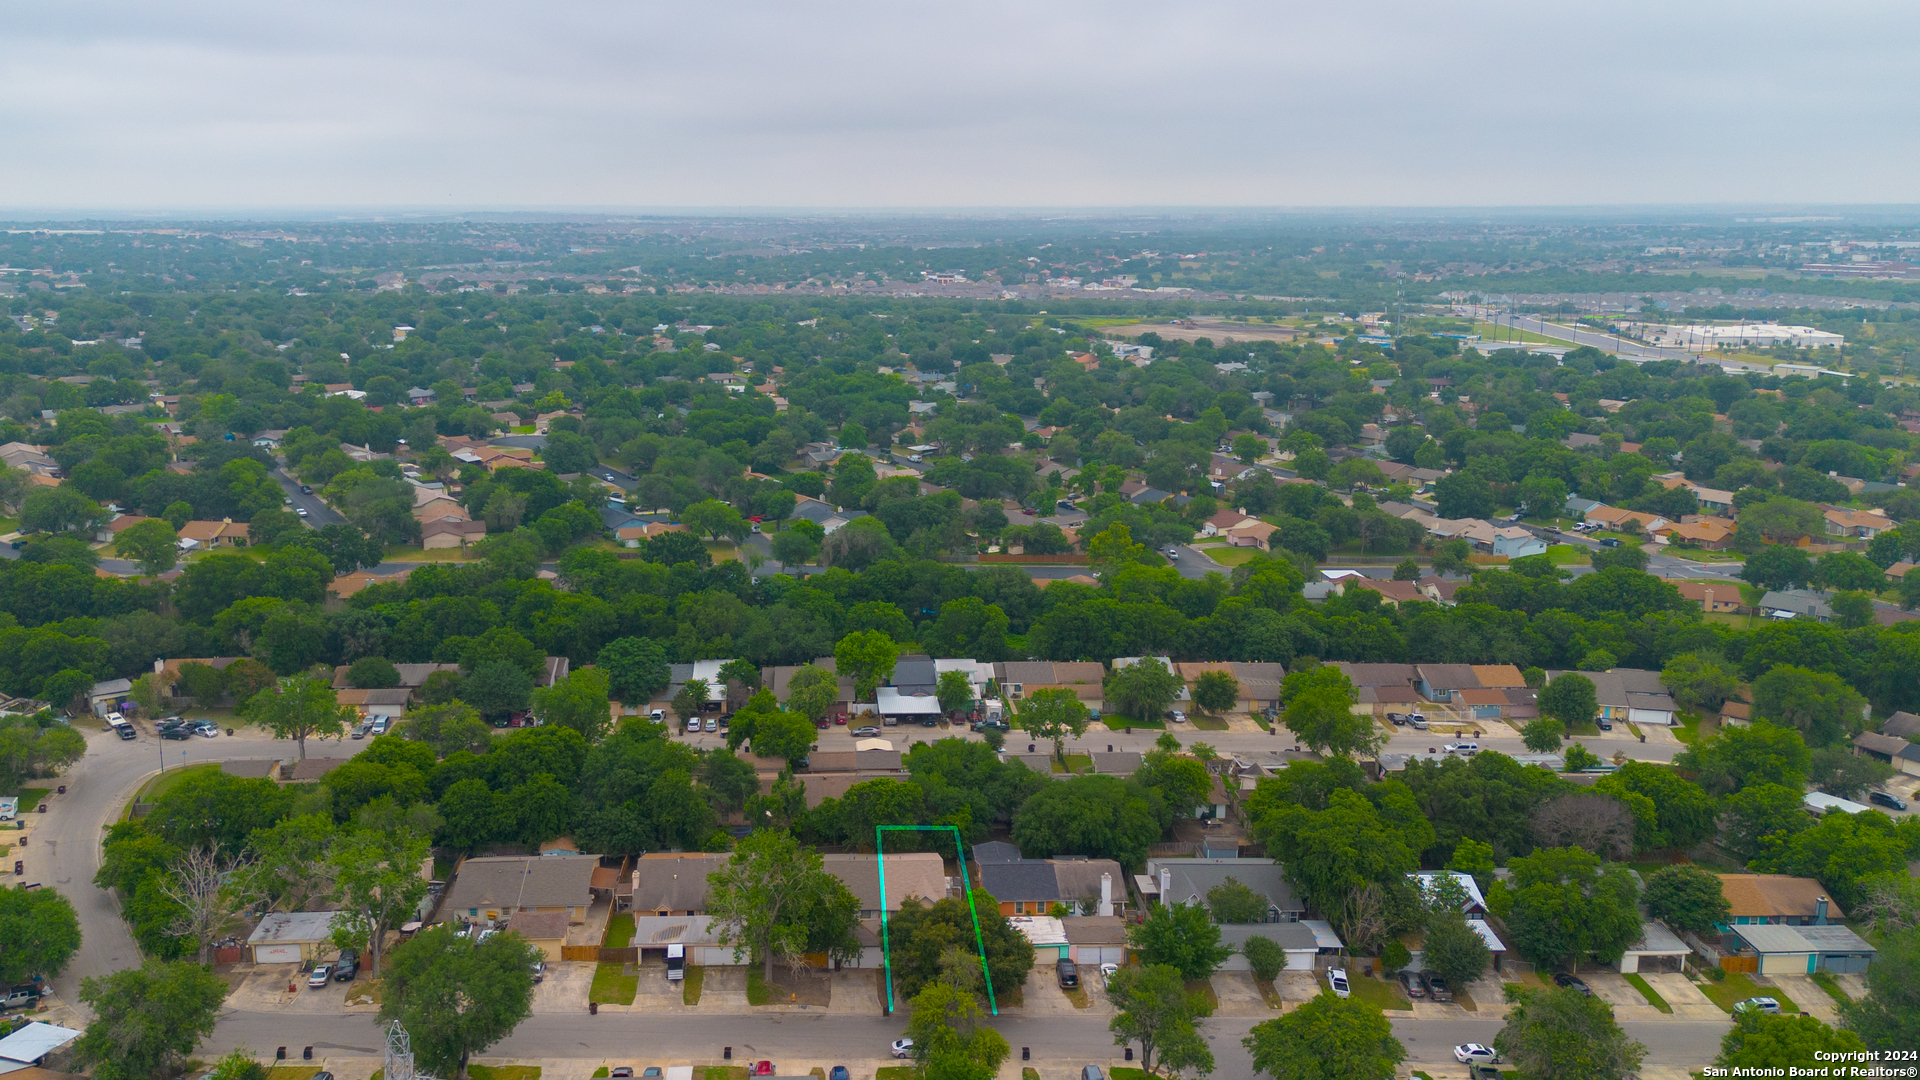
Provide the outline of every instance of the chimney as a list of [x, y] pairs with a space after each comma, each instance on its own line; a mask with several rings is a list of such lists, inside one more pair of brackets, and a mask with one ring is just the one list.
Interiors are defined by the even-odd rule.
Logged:
[[1112, 891], [1111, 874], [1103, 872], [1101, 879], [1101, 889], [1100, 900], [1097, 910], [1097, 914], [1103, 917], [1113, 916]]
[[1827, 919], [1829, 900], [1826, 896], [1820, 896], [1816, 899], [1814, 919], [1814, 925], [1821, 926], [1827, 925]]
[[164, 673], [165, 661], [161, 658], [156, 658], [153, 663], [153, 673]]
[[1161, 904], [1171, 904], [1170, 896], [1171, 890], [1171, 868], [1162, 866], [1159, 875], [1159, 888]]

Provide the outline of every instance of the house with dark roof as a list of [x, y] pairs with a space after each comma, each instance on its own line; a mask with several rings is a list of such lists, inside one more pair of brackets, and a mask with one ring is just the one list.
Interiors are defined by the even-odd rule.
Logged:
[[1423, 664], [1417, 666], [1415, 686], [1423, 697], [1432, 702], [1451, 702], [1455, 700], [1457, 691], [1483, 688], [1471, 665], [1463, 664]]
[[1113, 860], [1070, 857], [1047, 859], [1006, 858], [1005, 846], [979, 845], [973, 850], [981, 887], [997, 899], [1002, 915], [1046, 915], [1057, 905], [1082, 914], [1111, 916], [1125, 907], [1124, 875], [1121, 866]]
[[724, 853], [648, 853], [635, 860], [632, 877], [616, 887], [615, 907], [642, 915], [665, 916], [692, 916], [704, 914], [708, 888], [708, 875], [725, 867], [731, 857]]
[[1856, 735], [1853, 742], [1856, 755], [1871, 757], [1889, 764], [1899, 771], [1911, 775], [1920, 775], [1920, 745], [1897, 736], [1869, 732]]
[[1268, 901], [1267, 922], [1297, 922], [1305, 913], [1305, 904], [1294, 895], [1282, 872], [1282, 865], [1271, 859], [1231, 858], [1148, 859], [1146, 873], [1135, 876], [1136, 888], [1151, 902], [1207, 905], [1207, 893], [1232, 879]]
[[1904, 711], [1895, 711], [1881, 726], [1881, 733], [1908, 739], [1920, 739], [1920, 714]]
[[583, 922], [591, 902], [591, 882], [599, 857], [588, 855], [545, 855], [466, 858], [459, 864], [442, 904], [442, 912], [463, 922], [502, 925], [520, 911], [564, 912], [572, 922]]

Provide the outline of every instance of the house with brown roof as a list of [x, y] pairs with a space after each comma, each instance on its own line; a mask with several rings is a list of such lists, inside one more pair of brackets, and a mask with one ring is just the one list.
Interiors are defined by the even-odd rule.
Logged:
[[1431, 575], [1418, 579], [1416, 584], [1426, 596], [1429, 601], [1448, 606], [1455, 605], [1455, 595], [1463, 582], [1453, 581], [1437, 575]]
[[1916, 566], [1914, 561], [1902, 560], [1893, 563], [1885, 571], [1885, 576], [1891, 581], [1897, 582], [1903, 580], [1908, 573]]
[[1588, 510], [1584, 516], [1585, 521], [1615, 531], [1652, 533], [1669, 523], [1668, 519], [1657, 515], [1627, 510], [1602, 504]]
[[1347, 580], [1345, 591], [1349, 593], [1356, 589], [1370, 590], [1380, 595], [1383, 603], [1395, 606], [1409, 602], [1428, 602], [1429, 598], [1418, 586], [1416, 582], [1356, 577]]
[[647, 522], [637, 525], [625, 526], [615, 530], [616, 541], [626, 548], [638, 548], [645, 541], [655, 536], [671, 532], [682, 532], [687, 531], [685, 524], [670, 522]]
[[1271, 524], [1256, 518], [1250, 518], [1224, 531], [1230, 547], [1250, 547], [1265, 551], [1271, 551], [1270, 541], [1277, 528]]
[[518, 911], [506, 922], [505, 930], [518, 934], [537, 950], [547, 962], [559, 962], [562, 958], [562, 949], [566, 942], [570, 919], [565, 911]]
[[1735, 530], [1733, 523], [1721, 518], [1697, 518], [1691, 521], [1684, 520], [1680, 523], [1669, 523], [1651, 531], [1654, 537], [1675, 545], [1713, 551], [1724, 551], [1730, 547]]
[[1002, 693], [1011, 701], [1019, 701], [1042, 689], [1064, 688], [1073, 690], [1082, 703], [1091, 708], [1102, 708], [1104, 704], [1104, 689], [1105, 667], [1097, 662], [1014, 661], [995, 663], [994, 676]]
[[485, 540], [486, 526], [484, 522], [448, 517], [424, 522], [421, 527], [423, 549], [452, 549], [463, 548], [468, 544]]
[[1737, 613], [1744, 605], [1736, 585], [1730, 582], [1690, 582], [1675, 582], [1683, 598], [1700, 604], [1702, 611], [1708, 613]]
[[354, 708], [361, 719], [378, 718], [396, 719], [405, 714], [412, 691], [406, 688], [369, 690], [348, 688], [336, 691], [336, 700], [339, 705]]
[[670, 916], [705, 915], [709, 874], [725, 868], [731, 857], [724, 853], [662, 853], [645, 854], [635, 861], [631, 878], [616, 888], [615, 907], [621, 910], [630, 910], [639, 915]]
[[356, 571], [336, 577], [328, 584], [327, 591], [330, 597], [337, 600], [346, 600], [372, 584], [402, 583], [419, 564], [410, 564], [404, 569], [392, 574], [381, 575], [369, 570]]
[[223, 547], [244, 547], [248, 544], [249, 525], [243, 522], [237, 523], [228, 518], [220, 521], [189, 521], [179, 530], [180, 546], [185, 551]]
[[1827, 534], [1871, 540], [1881, 532], [1898, 526], [1886, 514], [1884, 510], [1876, 509], [1863, 511], [1841, 508], [1825, 508], [1824, 513]]
[[1807, 925], [1844, 920], [1846, 914], [1830, 900], [1824, 887], [1815, 879], [1775, 874], [1718, 874], [1724, 895], [1729, 905], [1729, 924], [1737, 926], [1755, 924]]
[[827, 854], [822, 856], [823, 868], [841, 880], [859, 901], [859, 918], [878, 918], [882, 909], [897, 913], [906, 902], [931, 904], [947, 897], [949, 893], [942, 856], [931, 851], [885, 855], [885, 894], [881, 889], [879, 856], [870, 854]]
[[1199, 530], [1199, 535], [1203, 537], [1217, 536], [1251, 518], [1239, 510], [1223, 509], [1204, 521]]

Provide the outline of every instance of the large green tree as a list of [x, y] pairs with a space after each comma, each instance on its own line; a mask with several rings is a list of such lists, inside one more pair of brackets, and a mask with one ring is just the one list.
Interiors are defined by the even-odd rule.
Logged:
[[643, 637], [622, 637], [609, 642], [602, 647], [594, 664], [606, 672], [611, 694], [626, 704], [645, 704], [670, 684], [671, 676], [663, 646], [655, 639]]
[[1164, 825], [1161, 808], [1156, 807], [1152, 794], [1113, 776], [1087, 775], [1043, 785], [1014, 812], [1011, 838], [1030, 859], [1069, 855], [1116, 859], [1124, 865], [1137, 866], [1143, 862], [1151, 845], [1159, 841]]
[[1334, 665], [1323, 665], [1313, 669], [1288, 675], [1283, 681], [1281, 694], [1286, 706], [1284, 724], [1304, 743], [1317, 752], [1349, 757], [1356, 757], [1373, 753], [1386, 744], [1387, 736], [1381, 733], [1370, 712], [1355, 712], [1357, 694], [1349, 678]]
[[572, 672], [549, 687], [534, 690], [532, 696], [534, 711], [546, 723], [564, 726], [580, 732], [590, 742], [596, 741], [604, 735], [612, 721], [608, 673], [597, 667], [584, 667]]
[[1629, 1038], [1614, 1020], [1612, 1007], [1599, 997], [1585, 996], [1571, 989], [1509, 991], [1515, 1002], [1494, 1042], [1495, 1048], [1530, 1080], [1624, 1080], [1636, 1074], [1645, 1054], [1645, 1046]]
[[968, 969], [968, 986], [978, 983], [980, 950], [975, 938], [974, 921], [976, 917], [995, 996], [1001, 1000], [1022, 986], [1035, 963], [1033, 945], [1000, 912], [998, 902], [989, 894], [976, 890], [969, 902], [956, 898], [943, 898], [931, 904], [906, 903], [887, 920], [896, 991], [903, 996], [914, 997], [962, 961]]
[[856, 700], [871, 701], [878, 685], [891, 676], [901, 650], [893, 638], [880, 631], [868, 630], [846, 634], [835, 647], [836, 672], [854, 680]]
[[77, 915], [70, 900], [51, 889], [30, 890], [15, 887], [0, 890], [0, 981], [15, 985], [37, 976], [53, 977], [61, 972], [80, 946], [81, 934]]
[[1843, 1025], [1860, 1036], [1871, 1050], [1910, 1050], [1920, 1045], [1920, 930], [1910, 928], [1881, 938], [1876, 958], [1866, 974], [1867, 996], [1843, 1005], [1839, 1009]]
[[1220, 943], [1221, 934], [1204, 905], [1162, 902], [1154, 906], [1146, 919], [1133, 925], [1128, 931], [1129, 945], [1140, 953], [1143, 963], [1150, 965], [1164, 965], [1178, 972], [1182, 978], [1195, 980], [1209, 977], [1232, 953], [1231, 948]]
[[1254, 1070], [1280, 1080], [1393, 1080], [1406, 1056], [1405, 1047], [1393, 1036], [1391, 1025], [1379, 1008], [1355, 997], [1342, 998], [1323, 992], [1286, 1015], [1255, 1025], [1243, 1043], [1251, 1055]]
[[1701, 867], [1689, 864], [1663, 867], [1646, 878], [1645, 900], [1650, 916], [1675, 929], [1703, 934], [1712, 932], [1716, 924], [1725, 924], [1731, 911], [1718, 875]]
[[333, 845], [328, 855], [337, 883], [336, 902], [340, 915], [334, 923], [334, 943], [363, 950], [369, 961], [369, 975], [378, 978], [387, 936], [413, 917], [428, 888], [421, 872], [430, 852], [426, 837], [404, 830], [360, 829], [343, 837]]
[[1640, 936], [1639, 889], [1626, 865], [1602, 862], [1599, 857], [1577, 848], [1552, 848], [1510, 861], [1513, 876], [1510, 885], [1496, 887], [1489, 905], [1506, 921], [1514, 948], [1534, 963], [1552, 967], [1579, 962], [1590, 956], [1611, 964]]
[[1568, 727], [1591, 723], [1598, 713], [1597, 696], [1593, 682], [1585, 676], [1574, 673], [1563, 673], [1547, 684], [1539, 693], [1537, 707], [1542, 716], [1557, 720]]
[[227, 983], [204, 966], [190, 961], [148, 961], [140, 967], [123, 969], [104, 977], [88, 977], [81, 982], [80, 998], [95, 1014], [75, 1046], [76, 1060], [100, 1080], [146, 1080], [173, 1075], [203, 1038], [213, 1033], [215, 1019], [228, 991]]
[[1184, 686], [1183, 681], [1161, 661], [1152, 657], [1145, 657], [1127, 666], [1115, 668], [1106, 678], [1104, 690], [1105, 699], [1113, 712], [1141, 724], [1156, 725]]
[[1116, 1012], [1108, 1024], [1117, 1045], [1137, 1042], [1141, 1049], [1141, 1068], [1150, 1074], [1212, 1073], [1214, 1059], [1199, 1026], [1213, 1011], [1206, 995], [1188, 992], [1185, 978], [1178, 968], [1148, 961], [1140, 965], [1127, 965], [1107, 979], [1107, 996]]
[[262, 690], [247, 703], [247, 714], [252, 721], [273, 733], [276, 738], [295, 740], [300, 759], [305, 760], [305, 740], [314, 737], [339, 739], [358, 717], [351, 707], [339, 705], [335, 692], [326, 680], [294, 677], [283, 681], [278, 686]]
[[708, 911], [720, 929], [720, 943], [734, 946], [736, 956], [749, 955], [763, 964], [763, 977], [771, 982], [775, 956], [791, 961], [807, 952], [826, 952], [836, 957], [850, 957], [859, 951], [854, 935], [859, 903], [840, 879], [825, 871], [819, 855], [785, 833], [762, 829], [738, 843], [727, 866], [709, 875]]
[[1055, 757], [1065, 762], [1064, 745], [1067, 736], [1077, 738], [1084, 734], [1090, 723], [1088, 710], [1072, 688], [1060, 687], [1035, 690], [1017, 704], [1013, 725], [1037, 739], [1052, 742]]
[[399, 1020], [409, 1034], [416, 1059], [423, 1070], [455, 1080], [464, 1080], [471, 1057], [509, 1035], [531, 1012], [533, 962], [540, 958], [537, 950], [514, 932], [495, 934], [482, 943], [458, 933], [444, 923], [415, 936], [397, 947], [382, 981], [381, 1020]]
[[1750, 1011], [1733, 1014], [1734, 1027], [1724, 1035], [1714, 1065], [1729, 1071], [1721, 1075], [1778, 1076], [1772, 1071], [1791, 1066], [1810, 1071], [1801, 1075], [1822, 1075], [1830, 1068], [1839, 1076], [1839, 1068], [1829, 1062], [1859, 1060], [1825, 1055], [1859, 1054], [1868, 1048], [1857, 1033], [1834, 1029], [1811, 1015], [1770, 1015]]

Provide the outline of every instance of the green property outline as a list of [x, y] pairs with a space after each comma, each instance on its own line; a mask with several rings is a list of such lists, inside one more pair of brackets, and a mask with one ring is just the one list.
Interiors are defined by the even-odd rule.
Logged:
[[891, 1014], [895, 1008], [888, 929], [884, 875], [884, 833], [888, 831], [948, 831], [953, 835], [963, 888], [973, 923], [977, 948], [990, 1007], [990, 1014], [997, 1017], [998, 1013], [984, 948], [984, 941], [967, 876], [965, 852], [957, 825], [879, 825], [875, 827], [878, 875], [880, 888], [883, 958], [885, 966], [887, 987], [887, 1013]]

